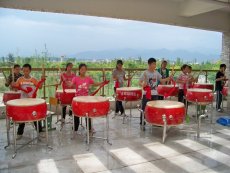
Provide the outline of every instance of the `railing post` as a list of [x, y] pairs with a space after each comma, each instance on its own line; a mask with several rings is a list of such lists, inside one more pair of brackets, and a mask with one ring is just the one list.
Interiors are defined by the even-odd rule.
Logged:
[[209, 71], [205, 70], [205, 81], [207, 84], [208, 80], [208, 72]]
[[[102, 78], [104, 82], [105, 80], [105, 71], [103, 67], [102, 72]], [[105, 94], [104, 91], [104, 87], [103, 85], [102, 91], [102, 95], [104, 98]]]
[[[46, 85], [45, 87], [46, 83], [44, 80], [43, 87], [43, 99], [46, 100]], [[45, 67], [42, 72], [43, 73], [42, 76], [43, 74], [45, 78], [46, 76], [46, 72]]]

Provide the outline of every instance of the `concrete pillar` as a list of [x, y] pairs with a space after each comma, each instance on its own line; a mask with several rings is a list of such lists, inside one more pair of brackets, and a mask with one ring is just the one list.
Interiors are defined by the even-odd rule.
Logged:
[[229, 92], [227, 99], [227, 110], [230, 111], [230, 77], [229, 79], [230, 75], [230, 31], [228, 32], [224, 32], [222, 35], [222, 52], [221, 56], [222, 62], [226, 64], [227, 66], [226, 72], [226, 76], [227, 76], [229, 80], [228, 85], [229, 89], [228, 87], [228, 94]]

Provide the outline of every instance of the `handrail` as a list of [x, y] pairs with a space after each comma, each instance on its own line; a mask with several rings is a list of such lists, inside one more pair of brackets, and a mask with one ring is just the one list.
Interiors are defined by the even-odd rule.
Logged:
[[[88, 71], [91, 72], [102, 72], [102, 79], [105, 79], [106, 75], [105, 71], [106, 72], [111, 72], [115, 69], [113, 68], [96, 68], [88, 67]], [[32, 70], [33, 72], [40, 71], [44, 70], [45, 74], [47, 72], [56, 72], [60, 73], [60, 70], [63, 71], [66, 69], [64, 68], [43, 68], [33, 68]], [[133, 72], [142, 72], [147, 69], [145, 68], [124, 68], [124, 70], [126, 70], [128, 75]], [[219, 70], [193, 70], [193, 72], [199, 72], [204, 73], [205, 77], [205, 81], [207, 82], [208, 78], [208, 73], [211, 72], [216, 72]], [[43, 84], [43, 98], [46, 98], [46, 88], [49, 87], [56, 86], [56, 84]], [[11, 72], [12, 70], [12, 68], [2, 67], [0, 69], [0, 73], [6, 71]], [[105, 92], [104, 87], [103, 87], [101, 95], [105, 96]], [[77, 68], [73, 68], [73, 71], [77, 72], [78, 70]], [[176, 71], [182, 71], [179, 69], [174, 69]], [[170, 72], [172, 69], [170, 68], [169, 68]]]

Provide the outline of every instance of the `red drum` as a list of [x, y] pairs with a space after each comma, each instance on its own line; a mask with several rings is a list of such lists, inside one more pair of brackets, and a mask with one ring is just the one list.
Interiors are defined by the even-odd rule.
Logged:
[[85, 117], [87, 113], [89, 117], [98, 117], [105, 116], [108, 114], [110, 107], [109, 99], [105, 98], [101, 96], [76, 96], [78, 97], [74, 97], [72, 103], [72, 110], [75, 116]]
[[70, 105], [72, 102], [73, 98], [74, 98], [76, 93], [76, 89], [65, 89], [65, 93], [64, 94], [63, 90], [57, 90], [55, 96], [56, 94], [56, 97], [60, 102], [62, 105]]
[[25, 98], [21, 99], [17, 99], [9, 101], [6, 104], [7, 116], [12, 117], [12, 120], [15, 121], [20, 122], [37, 121], [45, 118], [46, 117], [47, 109], [46, 101], [42, 99], [32, 98]]
[[179, 89], [177, 85], [173, 86], [175, 85], [158, 85], [157, 89], [158, 95], [165, 96], [165, 95], [170, 96], [176, 96], [178, 95], [178, 91]]
[[17, 91], [6, 91], [5, 93], [4, 91], [3, 100], [3, 101], [5, 105], [7, 101], [16, 99], [20, 99], [21, 95], [21, 93]]
[[137, 87], [120, 87], [122, 88], [117, 88], [116, 90], [117, 100], [124, 101], [136, 101], [141, 99], [142, 97], [142, 89]]
[[164, 126], [163, 115], [165, 115], [167, 123], [167, 125], [178, 125], [183, 123], [185, 116], [185, 108], [183, 103], [175, 101], [165, 100], [160, 100], [156, 101], [148, 101], [145, 110], [145, 117], [147, 122], [152, 124]]
[[200, 105], [205, 105], [209, 104], [213, 102], [214, 95], [212, 91], [212, 90], [207, 89], [191, 88], [187, 90], [186, 97], [187, 101], [192, 102], [198, 103]]
[[223, 87], [222, 92], [223, 97], [224, 96], [228, 96], [228, 87]]
[[193, 86], [193, 88], [209, 89], [212, 90], [214, 89], [214, 85], [213, 84], [203, 83], [195, 83]]

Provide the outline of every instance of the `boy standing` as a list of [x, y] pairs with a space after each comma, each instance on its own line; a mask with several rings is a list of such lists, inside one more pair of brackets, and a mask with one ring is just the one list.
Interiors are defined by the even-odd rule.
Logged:
[[14, 74], [11, 73], [8, 77], [5, 84], [6, 87], [10, 87], [11, 90], [13, 90], [12, 86], [11, 85], [12, 83], [17, 81], [17, 79], [23, 76], [20, 72], [20, 65], [19, 64], [15, 64], [13, 68], [13, 72]]
[[[37, 79], [36, 79], [30, 75], [32, 69], [30, 64], [24, 64], [23, 67], [23, 75], [25, 76], [19, 77], [15, 84], [14, 82], [13, 85], [16, 88], [21, 88], [23, 90], [28, 90], [29, 87], [31, 90], [27, 92], [21, 91], [21, 98], [32, 98], [37, 85], [38, 85], [38, 83]], [[24, 131], [25, 123], [20, 123], [18, 129], [17, 134], [17, 138], [18, 140], [21, 139]], [[38, 123], [39, 127], [39, 132], [42, 132], [42, 129], [41, 122]], [[34, 122], [35, 127], [37, 126], [36, 122]], [[38, 87], [41, 88], [42, 86]]]
[[[148, 61], [148, 69], [144, 71], [144, 72], [141, 76], [139, 81], [139, 85], [144, 88], [144, 93], [142, 101], [142, 110], [145, 110], [146, 105], [148, 101], [154, 100], [158, 100], [158, 94], [156, 89], [158, 81], [159, 82], [163, 83], [170, 80], [170, 77], [168, 77], [164, 79], [162, 79], [162, 75], [156, 70], [156, 59], [152, 58], [149, 58]], [[142, 114], [141, 112], [140, 120], [140, 124], [142, 124]]]
[[217, 72], [216, 77], [216, 82], [215, 89], [217, 94], [216, 101], [216, 108], [218, 112], [221, 112], [222, 95], [222, 93], [221, 93], [224, 86], [226, 79], [227, 81], [225, 74], [224, 74], [226, 69], [226, 65], [225, 64], [221, 64], [220, 66], [220, 70]]

